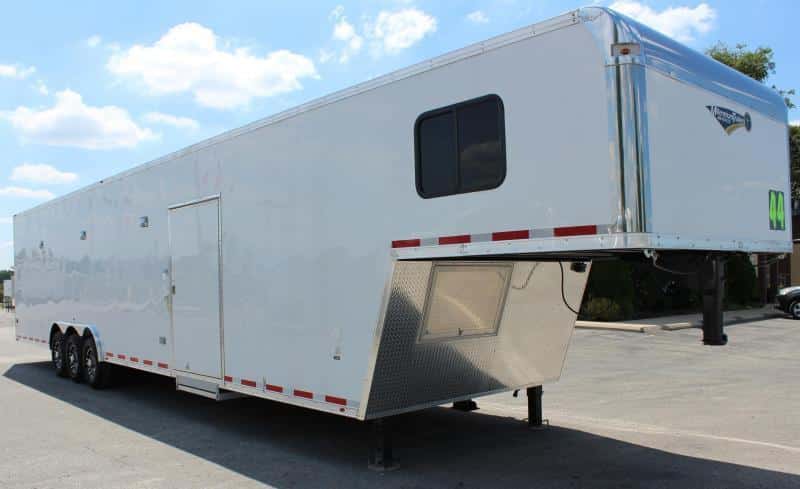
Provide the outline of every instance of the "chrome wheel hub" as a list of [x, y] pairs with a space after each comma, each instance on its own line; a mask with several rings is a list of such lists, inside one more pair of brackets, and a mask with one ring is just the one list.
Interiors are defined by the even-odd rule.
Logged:
[[94, 351], [91, 347], [86, 349], [86, 358], [84, 364], [85, 370], [87, 375], [89, 379], [94, 379], [96, 371], [96, 366], [94, 358]]
[[55, 341], [52, 346], [52, 358], [53, 362], [57, 368], [60, 368], [63, 362], [61, 350], [61, 341]]
[[68, 363], [70, 369], [73, 373], [77, 373], [79, 367], [79, 363], [78, 356], [75, 346], [70, 344], [68, 347], [67, 357]]

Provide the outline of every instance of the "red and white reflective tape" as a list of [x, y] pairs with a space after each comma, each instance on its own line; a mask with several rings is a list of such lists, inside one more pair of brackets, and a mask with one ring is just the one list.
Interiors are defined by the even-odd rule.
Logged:
[[26, 341], [36, 343], [45, 344], [49, 344], [49, 341], [44, 339], [27, 336], [19, 335], [15, 335], [16, 341]]
[[104, 353], [107, 361], [112, 359], [117, 361], [121, 360], [127, 362], [125, 363], [141, 364], [145, 366], [153, 367], [155, 363], [158, 369], [168, 369], [169, 365], [164, 362], [154, 362], [153, 360], [141, 358], [136, 356], [129, 355], [123, 354], [116, 354], [108, 351]]
[[343, 412], [346, 407], [357, 408], [358, 402], [337, 396], [329, 395], [315, 395], [313, 392], [301, 389], [290, 389], [283, 386], [250, 379], [233, 377], [227, 375], [223, 377], [225, 383], [237, 386], [250, 388], [271, 393], [292, 397], [335, 405], [340, 407], [339, 411]]
[[[339, 407], [342, 413], [346, 407], [354, 409], [358, 407], [358, 402], [337, 396], [329, 395], [315, 395], [313, 392], [301, 389], [287, 389], [280, 385], [268, 383], [264, 383], [254, 380], [243, 378], [235, 378], [227, 375], [223, 377], [225, 383], [234, 384], [275, 394], [280, 394], [292, 397], [335, 405]], [[168, 369], [169, 365], [165, 362], [159, 362], [148, 359], [130, 355], [106, 351], [105, 356], [106, 360], [112, 360], [116, 362], [123, 363], [141, 364], [152, 368], [155, 365], [159, 369]], [[48, 344], [47, 340], [21, 335], [16, 335], [16, 340], [28, 341]]]
[[395, 240], [391, 243], [391, 248], [405, 248], [477, 243], [535, 239], [543, 238], [585, 236], [596, 235], [603, 226], [593, 225], [583, 225], [579, 226], [569, 226], [550, 228], [539, 228], [501, 231], [489, 233], [456, 235], [427, 238], [415, 238]]

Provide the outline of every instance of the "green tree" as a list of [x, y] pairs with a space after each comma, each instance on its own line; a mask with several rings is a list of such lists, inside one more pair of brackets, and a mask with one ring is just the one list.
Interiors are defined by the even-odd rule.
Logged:
[[775, 73], [775, 64], [773, 60], [773, 52], [771, 48], [765, 47], [759, 47], [753, 50], [747, 50], [745, 44], [737, 44], [734, 49], [729, 48], [726, 44], [719, 42], [706, 51], [706, 54], [718, 61], [729, 66], [754, 79], [760, 82], [765, 82], [769, 75]]
[[793, 198], [800, 199], [800, 126], [796, 125], [790, 127], [790, 147], [791, 169], [791, 188]]
[[[775, 73], [776, 64], [773, 60], [774, 53], [771, 48], [762, 46], [751, 50], [747, 49], [747, 44], [737, 44], [733, 49], [721, 42], [706, 50], [706, 54], [718, 61], [764, 84], [769, 76]], [[773, 89], [783, 96], [788, 108], [794, 108], [790, 96], [795, 94], [795, 89], [781, 90], [773, 85]]]

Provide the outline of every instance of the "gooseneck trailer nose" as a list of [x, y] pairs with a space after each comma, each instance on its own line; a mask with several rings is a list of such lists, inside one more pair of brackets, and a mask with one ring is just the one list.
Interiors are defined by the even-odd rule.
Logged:
[[709, 313], [707, 343], [725, 342], [711, 314], [719, 309], [722, 258], [731, 253], [790, 253], [790, 225], [784, 217], [789, 191], [787, 112], [782, 98], [766, 87], [638, 23], [604, 8], [588, 7], [503, 35], [364, 83], [210, 139], [14, 216], [17, 338], [50, 347], [57, 371], [102, 386], [112, 364], [174, 377], [179, 389], [217, 399], [245, 394], [377, 423], [375, 463], [392, 463], [383, 420], [393, 415], [507, 390], [528, 389], [535, 420], [543, 383], [558, 380], [593, 259], [644, 254], [655, 260], [688, 255], [703, 263]]

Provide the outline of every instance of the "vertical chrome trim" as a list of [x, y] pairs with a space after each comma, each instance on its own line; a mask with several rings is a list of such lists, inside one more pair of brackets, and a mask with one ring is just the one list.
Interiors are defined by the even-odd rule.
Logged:
[[640, 232], [652, 232], [652, 204], [651, 181], [648, 122], [646, 67], [639, 64], [631, 65], [632, 71], [632, 86], [634, 93], [634, 103], [636, 130], [638, 171], [639, 208], [642, 225]]
[[648, 232], [650, 228], [651, 202], [649, 176], [649, 156], [647, 130], [645, 65], [646, 59], [643, 55], [628, 55], [614, 56], [613, 45], [617, 43], [642, 44], [638, 33], [632, 24], [625, 21], [612, 11], [602, 8], [589, 7], [579, 10], [579, 17], [596, 41], [606, 67], [606, 80], [608, 103], [608, 132], [611, 157], [618, 162], [618, 173], [617, 177], [619, 192], [613, 230], [617, 232]]
[[619, 136], [623, 197], [625, 232], [647, 232], [649, 218], [649, 168], [646, 132], [646, 95], [644, 66], [632, 63], [621, 63], [616, 66], [617, 74], [617, 81]]
[[618, 202], [618, 213], [615, 219], [615, 231], [624, 232], [629, 229], [626, 202], [625, 167], [624, 163], [622, 109], [620, 105], [622, 97], [620, 93], [620, 75], [618, 66], [612, 65], [606, 67], [607, 73], [609, 124], [609, 136], [610, 144], [613, 149], [613, 157], [617, 162]]

